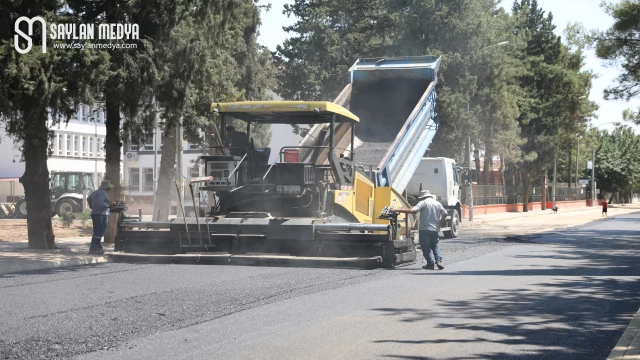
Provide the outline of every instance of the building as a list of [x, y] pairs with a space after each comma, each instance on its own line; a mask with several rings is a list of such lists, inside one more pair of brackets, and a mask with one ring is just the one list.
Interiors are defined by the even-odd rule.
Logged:
[[[104, 144], [106, 132], [105, 123], [105, 110], [99, 106], [80, 105], [75, 115], [66, 123], [62, 122], [57, 125], [48, 127], [55, 132], [50, 143], [51, 155], [48, 161], [49, 173], [79, 171], [89, 173], [93, 175], [94, 184], [98, 184], [103, 179], [105, 171], [105, 159]], [[18, 144], [9, 138], [3, 128], [0, 128], [0, 178], [18, 178], [22, 176], [25, 170]], [[54, 122], [50, 119], [50, 123]]]
[[[102, 181], [105, 171], [105, 158], [104, 145], [106, 132], [105, 123], [106, 115], [102, 106], [80, 105], [76, 114], [66, 123], [62, 122], [50, 128], [55, 132], [50, 144], [52, 153], [47, 162], [50, 173], [69, 171], [80, 171], [92, 174], [95, 186]], [[157, 185], [157, 181], [160, 168], [163, 133], [159, 126], [146, 140], [143, 145], [123, 144], [121, 158], [121, 182], [125, 186], [127, 198], [147, 204], [152, 204]], [[0, 178], [20, 178], [24, 172], [24, 164], [21, 160], [20, 146], [7, 136], [2, 123], [0, 121]], [[204, 170], [202, 164], [196, 164], [197, 158], [203, 154], [199, 145], [190, 143], [183, 139], [182, 175], [186, 178], [200, 176]], [[270, 162], [275, 161], [281, 148], [298, 144], [300, 136], [293, 134], [289, 125], [276, 124], [272, 126], [271, 155]], [[14, 197], [12, 192], [4, 197]]]
[[[137, 201], [149, 204], [153, 203], [154, 194], [157, 188], [157, 180], [159, 175], [164, 132], [158, 126], [153, 134], [149, 135], [144, 143], [139, 145], [129, 144], [124, 146], [124, 181], [127, 197], [135, 199]], [[202, 165], [195, 161], [202, 155], [202, 150], [198, 144], [190, 143], [183, 139], [182, 176], [188, 178], [197, 177], [201, 175], [204, 170]], [[173, 187], [170, 191], [174, 191]]]

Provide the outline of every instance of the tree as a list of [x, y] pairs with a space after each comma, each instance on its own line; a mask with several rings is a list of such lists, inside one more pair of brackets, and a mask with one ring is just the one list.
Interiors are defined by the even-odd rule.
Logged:
[[640, 179], [640, 135], [636, 135], [631, 127], [620, 125], [611, 133], [604, 131], [599, 131], [594, 128], [591, 132], [596, 135], [597, 140], [595, 174], [598, 187], [602, 192], [614, 194], [617, 193], [629, 194], [634, 191], [638, 190], [637, 186]]
[[583, 57], [581, 51], [573, 52], [561, 42], [561, 38], [554, 34], [553, 16], [544, 12], [538, 5], [537, 0], [522, 0], [514, 2], [512, 11], [518, 22], [513, 32], [523, 35], [526, 40], [526, 48], [518, 55], [524, 66], [525, 71], [520, 78], [520, 86], [525, 94], [519, 101], [520, 114], [519, 121], [521, 136], [527, 141], [521, 146], [522, 156], [518, 164], [524, 190], [524, 211], [528, 210], [528, 198], [532, 180], [545, 173], [552, 163], [554, 156], [558, 154], [569, 138], [573, 138], [586, 127], [586, 119], [596, 110], [596, 105], [587, 101], [579, 101], [580, 97], [589, 92], [593, 75], [588, 72], [582, 72]]
[[[161, 116], [164, 121], [165, 144], [170, 146], [163, 146], [154, 216], [158, 220], [167, 220], [170, 204], [169, 192], [172, 180], [175, 176], [175, 127], [182, 121], [186, 138], [192, 143], [199, 143], [203, 149], [208, 150], [201, 133], [207, 133], [214, 120], [210, 112], [211, 103], [216, 100], [263, 99], [267, 88], [273, 86], [274, 69], [268, 52], [256, 43], [257, 31], [260, 22], [259, 9], [251, 0], [245, 0], [224, 11], [216, 7], [199, 7], [192, 13], [185, 9], [184, 16], [175, 30], [165, 40], [157, 42], [155, 60], [161, 70], [161, 80], [156, 89], [158, 103], [162, 110]], [[257, 146], [265, 146], [270, 143], [270, 126], [258, 125], [252, 133]]]
[[[49, 129], [58, 123], [68, 121], [75, 112], [79, 103], [91, 104], [94, 100], [92, 95], [105, 79], [106, 65], [109, 59], [108, 54], [91, 50], [63, 49], [53, 48], [50, 38], [46, 53], [42, 53], [42, 28], [35, 24], [32, 38], [36, 41], [30, 52], [20, 55], [14, 47], [13, 25], [19, 16], [41, 16], [48, 21], [59, 23], [77, 23], [77, 13], [67, 8], [63, 2], [53, 1], [42, 1], [26, 3], [8, 2], [0, 3], [0, 68], [4, 69], [0, 73], [0, 120], [6, 122], [7, 133], [17, 142], [21, 143], [22, 157], [25, 163], [25, 172], [20, 180], [24, 187], [28, 211], [27, 216], [28, 236], [29, 248], [52, 249], [56, 248], [52, 227], [50, 210], [49, 175], [47, 164], [49, 145], [53, 132]], [[27, 24], [22, 22], [21, 30], [27, 34]], [[24, 49], [27, 45], [20, 39], [19, 46]]]

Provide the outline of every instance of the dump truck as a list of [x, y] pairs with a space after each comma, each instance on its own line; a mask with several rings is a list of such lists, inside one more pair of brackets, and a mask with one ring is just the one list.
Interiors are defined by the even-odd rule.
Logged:
[[[358, 59], [349, 71], [349, 81], [334, 102], [348, 109], [361, 119], [353, 134], [345, 125], [339, 125], [335, 132], [336, 148], [346, 156], [352, 143], [357, 156], [355, 162], [358, 167], [365, 170], [378, 186], [390, 186], [405, 196], [411, 205], [415, 205], [417, 196], [422, 189], [430, 190], [448, 211], [449, 215], [446, 226], [441, 229], [445, 238], [454, 238], [458, 236], [462, 219], [462, 208], [460, 199], [461, 181], [461, 169], [452, 158], [429, 158], [424, 156], [438, 129], [439, 122], [435, 105], [437, 76], [440, 58], [432, 56], [413, 57], [373, 58]], [[304, 162], [319, 164], [328, 164], [327, 151], [319, 151], [310, 147], [327, 144], [327, 124], [321, 124], [312, 126], [300, 143], [300, 159]]]
[[194, 185], [209, 193], [206, 218], [187, 218], [182, 207], [182, 217], [166, 222], [147, 222], [121, 217], [116, 238], [114, 260], [134, 261], [139, 259], [176, 262], [193, 261], [214, 264], [320, 266], [371, 268], [376, 267], [392, 268], [415, 261], [415, 215], [391, 213], [390, 208], [409, 207], [406, 190], [438, 128], [436, 105], [436, 87], [440, 58], [432, 56], [395, 58], [359, 59], [349, 72], [349, 83], [334, 102], [310, 101], [252, 101], [212, 104], [211, 109], [224, 143], [226, 125], [233, 119], [245, 121], [247, 138], [256, 124], [288, 124], [309, 127], [309, 133], [298, 145], [278, 148], [278, 159], [269, 165], [268, 160], [273, 149], [250, 146], [240, 149], [228, 148], [221, 154], [202, 156], [206, 176], [190, 180], [189, 185], [192, 195]]

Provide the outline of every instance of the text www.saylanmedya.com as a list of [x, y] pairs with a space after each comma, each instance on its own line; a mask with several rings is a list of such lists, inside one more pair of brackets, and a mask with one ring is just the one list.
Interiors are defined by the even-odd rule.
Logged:
[[99, 43], [54, 43], [53, 46], [56, 49], [82, 49], [80, 50], [89, 49], [137, 49], [137, 44], [133, 43], [134, 44], [120, 43], [109, 43], [105, 44]]

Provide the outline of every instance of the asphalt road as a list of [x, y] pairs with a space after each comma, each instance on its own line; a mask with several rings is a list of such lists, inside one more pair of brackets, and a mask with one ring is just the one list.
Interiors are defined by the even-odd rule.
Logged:
[[640, 214], [631, 214], [557, 232], [509, 239], [494, 238], [489, 232], [468, 234], [459, 239], [441, 241], [447, 267], [444, 271], [423, 271], [421, 263], [395, 270], [357, 270], [209, 266], [106, 264], [0, 276], [0, 358], [17, 359], [54, 358], [110, 359], [364, 359], [381, 358], [412, 359], [605, 359], [640, 306]]

